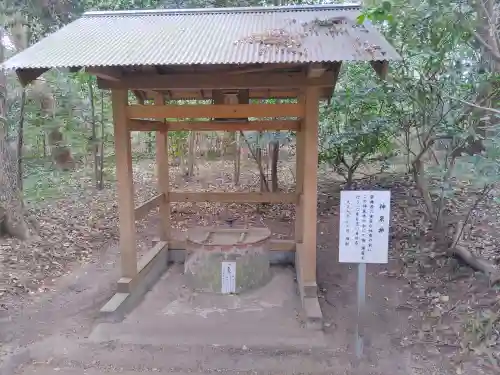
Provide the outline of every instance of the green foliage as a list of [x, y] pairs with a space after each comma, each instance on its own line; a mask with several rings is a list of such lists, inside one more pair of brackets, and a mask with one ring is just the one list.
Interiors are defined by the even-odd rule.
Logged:
[[320, 121], [319, 142], [320, 146], [319, 161], [334, 167], [336, 171], [345, 177], [349, 185], [352, 181], [353, 174], [359, 166], [371, 156], [378, 154], [387, 156], [392, 150], [391, 138], [395, 130], [387, 115], [387, 97], [380, 83], [376, 81], [369, 65], [365, 64], [350, 64], [341, 76], [334, 98], [330, 104], [324, 105], [320, 108]]
[[401, 62], [393, 63], [387, 89], [389, 109], [386, 113], [388, 120], [395, 123], [404, 134], [397, 141], [407, 155], [408, 170], [412, 172], [426, 203], [427, 210], [435, 225], [439, 227], [446, 202], [461, 191], [460, 187], [466, 184], [471, 191], [482, 191], [485, 187], [499, 182], [499, 141], [496, 120], [483, 111], [463, 103], [476, 103], [487, 104], [489, 99], [499, 95], [495, 91], [495, 77], [485, 70], [476, 46], [471, 41], [471, 20], [474, 16], [472, 8], [446, 0], [407, 1], [394, 0], [390, 7], [383, 4], [365, 12], [365, 17], [377, 22], [403, 57]]
[[392, 3], [389, 1], [382, 1], [382, 3], [378, 6], [373, 7], [364, 9], [362, 13], [358, 16], [357, 20], [360, 24], [368, 20], [375, 22], [382, 22], [386, 21], [391, 22], [394, 20], [393, 14], [391, 13], [392, 9]]

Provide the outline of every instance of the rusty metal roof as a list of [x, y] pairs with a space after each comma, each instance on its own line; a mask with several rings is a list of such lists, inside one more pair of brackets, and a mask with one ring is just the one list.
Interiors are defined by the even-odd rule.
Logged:
[[[318, 5], [310, 6], [170, 10], [88, 12], [81, 17], [11, 58], [1, 66], [5, 69], [38, 69], [113, 66], [244, 64], [262, 63], [307, 63], [340, 61], [395, 60], [400, 58], [396, 51], [371, 24], [357, 25], [355, 20], [360, 11], [359, 5]], [[318, 26], [318, 20], [324, 21], [331, 20], [347, 20], [347, 24], [332, 27]], [[266, 43], [261, 44], [263, 33], [267, 33]]]

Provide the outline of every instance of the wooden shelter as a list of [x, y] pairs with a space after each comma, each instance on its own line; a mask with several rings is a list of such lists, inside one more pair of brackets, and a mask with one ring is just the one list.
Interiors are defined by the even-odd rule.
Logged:
[[[318, 128], [319, 102], [332, 96], [342, 61], [369, 61], [379, 76], [385, 76], [389, 60], [399, 59], [397, 54], [372, 25], [357, 25], [356, 20], [360, 10], [358, 6], [323, 5], [319, 6], [133, 11], [125, 12], [90, 12], [7, 61], [2, 68], [15, 70], [21, 82], [26, 85], [51, 68], [83, 69], [98, 77], [99, 88], [111, 90], [112, 97], [118, 190], [120, 243], [122, 277], [118, 284], [117, 303], [122, 302], [147, 280], [156, 277], [166, 266], [168, 248], [179, 248], [172, 241], [170, 233], [170, 202], [200, 202], [198, 201], [295, 203], [297, 212], [295, 226], [295, 241], [275, 242], [274, 251], [295, 251], [295, 264], [302, 300], [308, 317], [312, 320], [322, 318], [317, 298], [316, 267]], [[296, 189], [294, 193], [199, 193], [171, 192], [169, 186], [167, 142], [170, 130], [204, 130], [245, 131], [288, 130], [295, 131], [297, 144]], [[156, 154], [160, 195], [139, 207], [134, 207], [130, 131], [156, 131]], [[158, 205], [162, 221], [160, 231], [161, 241], [138, 261], [136, 252], [135, 222]], [[212, 99], [212, 104], [181, 104], [176, 101], [185, 99]], [[286, 103], [263, 104], [259, 99], [287, 99]], [[136, 95], [137, 102], [132, 103], [130, 92]]]

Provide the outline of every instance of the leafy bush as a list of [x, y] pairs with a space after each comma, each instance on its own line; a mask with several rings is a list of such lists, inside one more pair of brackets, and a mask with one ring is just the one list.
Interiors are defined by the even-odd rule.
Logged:
[[375, 74], [368, 64], [350, 64], [341, 77], [332, 102], [320, 107], [319, 142], [320, 147], [319, 156], [319, 161], [330, 165], [341, 175], [345, 178], [347, 186], [351, 185], [356, 170], [369, 158], [375, 156], [387, 156], [394, 150], [391, 140], [394, 134], [394, 127], [385, 115], [387, 108], [387, 100], [382, 83], [376, 81]]

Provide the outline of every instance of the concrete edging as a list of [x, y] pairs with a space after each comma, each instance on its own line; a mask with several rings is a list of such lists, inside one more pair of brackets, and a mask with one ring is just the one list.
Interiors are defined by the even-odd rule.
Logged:
[[106, 321], [118, 322], [124, 319], [126, 314], [135, 308], [142, 300], [145, 295], [153, 286], [167, 268], [168, 264], [168, 247], [166, 242], [159, 242], [141, 258], [138, 263], [138, 275], [133, 279], [121, 278], [118, 283], [118, 290], [113, 296], [100, 310], [101, 318]]

